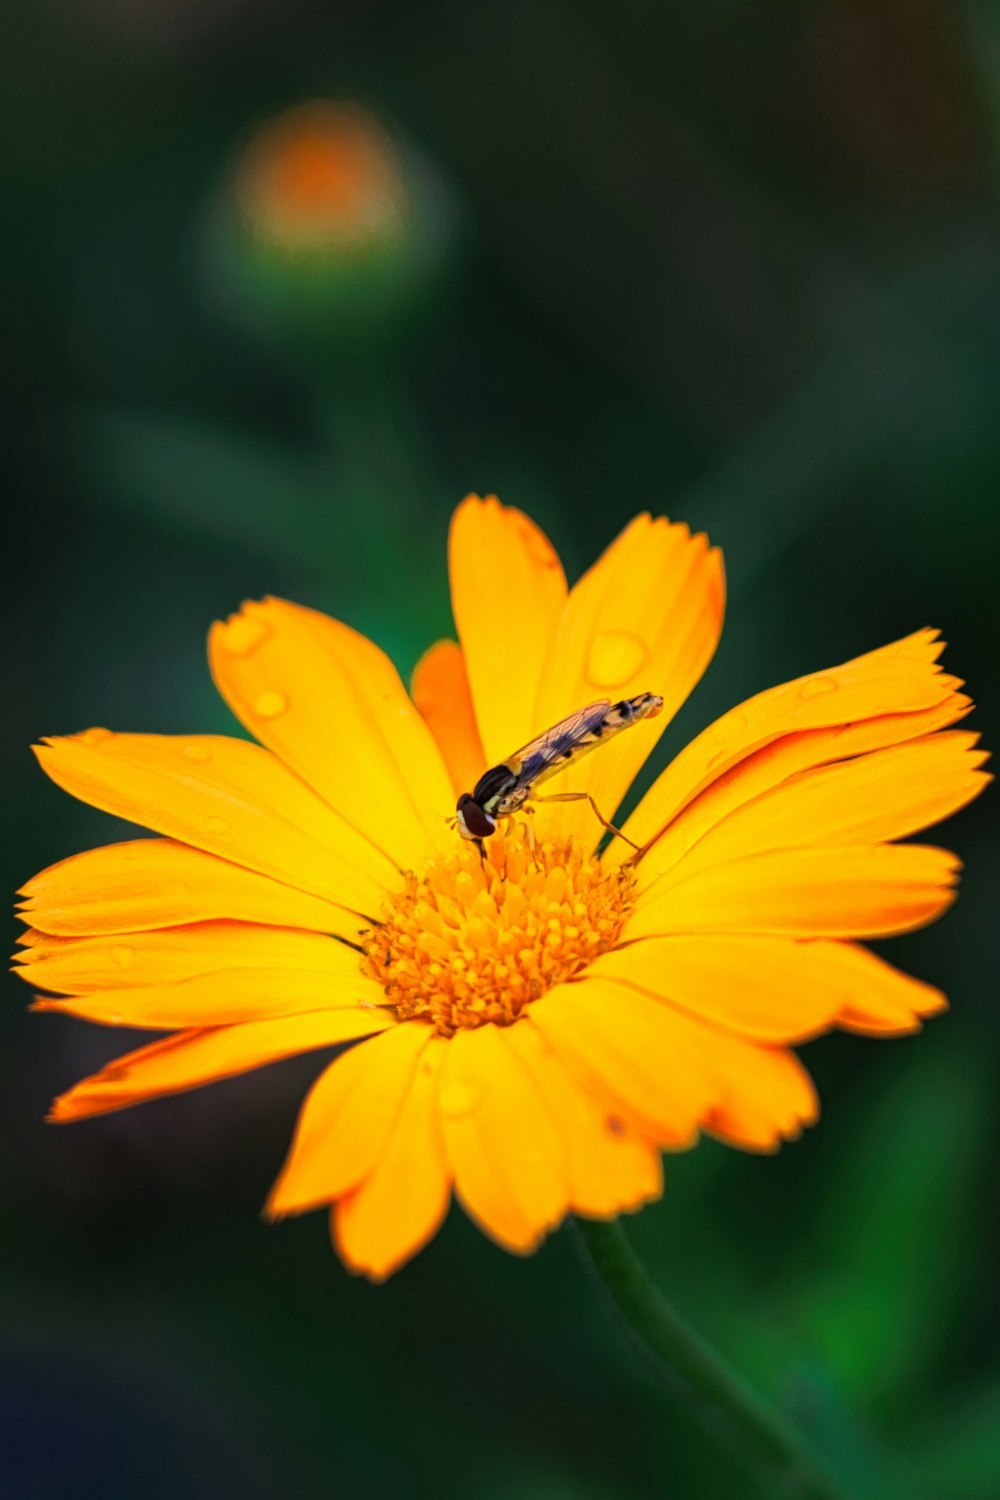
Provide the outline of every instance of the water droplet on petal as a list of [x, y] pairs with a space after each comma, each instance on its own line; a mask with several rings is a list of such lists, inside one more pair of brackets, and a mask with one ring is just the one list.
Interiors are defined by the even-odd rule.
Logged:
[[707, 770], [715, 768], [732, 755], [734, 744], [749, 726], [748, 716], [742, 707], [736, 707], [726, 714], [712, 726], [709, 732], [712, 741], [720, 747], [711, 754], [706, 763]]
[[131, 947], [123, 945], [112, 947], [111, 954], [112, 958], [115, 964], [123, 969], [129, 967], [133, 964], [135, 956], [134, 951]]
[[114, 737], [111, 731], [103, 727], [93, 727], [78, 733], [75, 737], [78, 742], [93, 746], [98, 745]]
[[229, 654], [238, 657], [246, 656], [256, 649], [266, 640], [270, 633], [270, 627], [258, 619], [242, 614], [236, 614], [222, 625], [220, 636], [222, 646]]
[[586, 675], [589, 682], [599, 688], [618, 689], [637, 676], [649, 659], [649, 651], [642, 638], [629, 631], [598, 631], [591, 644], [586, 669]]
[[455, 1083], [447, 1085], [442, 1089], [440, 1097], [440, 1107], [443, 1114], [450, 1119], [462, 1118], [471, 1112], [482, 1095], [482, 1088], [466, 1083]]
[[203, 763], [211, 760], [212, 750], [203, 743], [195, 742], [187, 742], [182, 745], [181, 752], [184, 757], [194, 762]]
[[800, 697], [807, 700], [837, 690], [837, 683], [834, 678], [827, 676], [819, 676], [810, 679], [803, 683], [800, 689]]
[[277, 691], [265, 691], [258, 696], [254, 704], [254, 711], [258, 717], [266, 719], [276, 718], [286, 711], [288, 705], [288, 701], [284, 694]]
[[715, 723], [711, 732], [717, 743], [728, 745], [747, 727], [749, 722], [745, 711], [741, 706], [731, 710]]
[[227, 833], [230, 829], [230, 824], [225, 820], [216, 816], [210, 816], [205, 821], [205, 831], [210, 834], [219, 835]]

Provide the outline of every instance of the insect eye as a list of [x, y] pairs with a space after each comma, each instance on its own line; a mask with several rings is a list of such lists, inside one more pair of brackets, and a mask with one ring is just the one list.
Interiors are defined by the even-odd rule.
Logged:
[[459, 810], [462, 823], [470, 836], [477, 838], [487, 838], [496, 830], [496, 822], [469, 794], [464, 794], [459, 803]]

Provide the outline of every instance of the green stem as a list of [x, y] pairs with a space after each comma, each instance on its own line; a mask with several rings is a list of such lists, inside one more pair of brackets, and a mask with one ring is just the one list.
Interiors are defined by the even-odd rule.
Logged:
[[574, 1222], [585, 1259], [635, 1335], [654, 1359], [671, 1388], [712, 1440], [723, 1442], [747, 1470], [767, 1485], [766, 1494], [797, 1500], [847, 1500], [846, 1493], [824, 1473], [797, 1434], [746, 1385], [693, 1330], [686, 1326], [649, 1278], [632, 1249], [619, 1221], [607, 1223], [580, 1219]]

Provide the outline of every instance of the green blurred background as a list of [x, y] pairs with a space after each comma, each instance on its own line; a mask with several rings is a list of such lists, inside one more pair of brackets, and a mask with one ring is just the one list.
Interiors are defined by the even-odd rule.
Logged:
[[[676, 0], [468, 6], [249, 0], [6, 0], [0, 17], [3, 391], [6, 594], [3, 766], [8, 888], [65, 855], [133, 832], [69, 801], [33, 767], [30, 740], [91, 725], [164, 732], [234, 730], [203, 662], [205, 627], [247, 597], [272, 591], [333, 612], [381, 641], [407, 672], [426, 643], [450, 630], [444, 560], [448, 514], [466, 490], [495, 491], [542, 522], [575, 576], [635, 511], [649, 507], [705, 529], [726, 549], [731, 607], [718, 658], [661, 745], [657, 765], [714, 715], [753, 692], [934, 623], [983, 706], [974, 721], [996, 745], [1000, 433], [1000, 10], [957, 0]], [[714, 1500], [757, 1493], [674, 1411], [591, 1287], [566, 1229], [526, 1262], [494, 1249], [456, 1211], [431, 1249], [382, 1289], [350, 1279], [330, 1252], [322, 1214], [269, 1229], [257, 1217], [320, 1054], [64, 1132], [41, 1123], [49, 1098], [133, 1040], [86, 1024], [24, 1014], [26, 990], [8, 982], [0, 1111], [0, 1489], [17, 1498], [435, 1496], [448, 1500]], [[967, 862], [965, 895], [943, 924], [889, 946], [893, 960], [948, 989], [954, 1009], [915, 1040], [824, 1039], [804, 1049], [825, 1103], [822, 1125], [774, 1159], [740, 1155], [711, 1143], [669, 1162], [665, 1199], [628, 1226], [638, 1250], [685, 1315], [811, 1435], [858, 1497], [988, 1500], [1000, 1493], [996, 1149], [996, 848], [989, 796], [941, 835]], [[262, 120], [321, 97], [364, 103], [398, 142], [416, 268], [406, 296], [341, 285], [255, 259], [230, 215], [233, 163]], [[360, 256], [336, 277], [369, 274]]]

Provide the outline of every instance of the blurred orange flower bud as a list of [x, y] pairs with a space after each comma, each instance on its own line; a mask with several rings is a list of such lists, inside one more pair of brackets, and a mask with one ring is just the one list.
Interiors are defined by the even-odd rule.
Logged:
[[291, 253], [307, 250], [336, 254], [362, 253], [382, 241], [406, 234], [408, 205], [402, 165], [395, 142], [369, 111], [353, 104], [316, 101], [291, 110], [261, 127], [245, 151], [237, 172], [236, 195], [241, 217], [255, 236]]
[[298, 345], [336, 347], [359, 337], [394, 333], [425, 306], [453, 238], [453, 212], [450, 198], [426, 161], [384, 127], [368, 109], [353, 103], [317, 100], [296, 107], [261, 125], [245, 148], [225, 188], [212, 232], [210, 273], [214, 294], [244, 323]]

